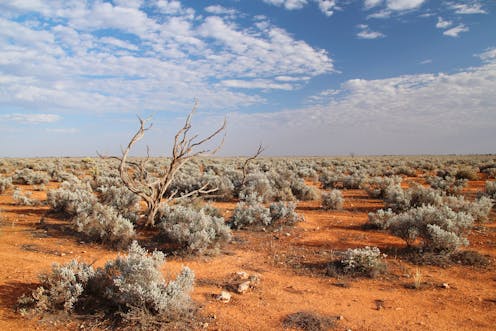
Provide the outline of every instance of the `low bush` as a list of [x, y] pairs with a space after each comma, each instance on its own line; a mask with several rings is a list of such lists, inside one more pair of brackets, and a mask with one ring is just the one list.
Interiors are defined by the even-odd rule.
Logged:
[[292, 202], [276, 202], [271, 204], [270, 204], [269, 208], [271, 220], [272, 220], [271, 225], [278, 224], [292, 225], [298, 222], [303, 220], [303, 218], [295, 212], [296, 207], [296, 203]]
[[377, 247], [367, 247], [362, 248], [348, 249], [339, 260], [343, 271], [346, 274], [359, 275], [363, 275], [371, 277], [374, 277], [381, 273], [385, 270], [385, 264], [382, 260], [382, 255], [380, 251]]
[[116, 246], [124, 247], [128, 245], [134, 237], [135, 233], [133, 225], [129, 220], [123, 217], [112, 207], [97, 203], [91, 207], [91, 211], [79, 212], [72, 220], [74, 230], [93, 241], [99, 241]]
[[41, 285], [28, 295], [23, 295], [18, 301], [18, 307], [24, 314], [28, 310], [34, 310], [40, 312], [55, 312], [59, 311], [72, 312], [87, 287], [89, 279], [95, 276], [95, 270], [89, 265], [74, 260], [64, 265], [53, 264], [51, 274], [40, 274]]
[[42, 172], [35, 171], [29, 168], [25, 168], [20, 170], [16, 170], [12, 177], [12, 183], [20, 185], [32, 185], [45, 184], [49, 182], [50, 178], [46, 173]]
[[266, 208], [262, 203], [262, 198], [258, 197], [256, 194], [252, 194], [243, 201], [239, 202], [234, 210], [230, 223], [231, 227], [235, 229], [240, 229], [250, 227], [262, 227], [270, 225], [272, 221], [269, 208]]
[[486, 195], [494, 200], [496, 200], [496, 181], [486, 181], [485, 184], [485, 190], [484, 192]]
[[332, 191], [322, 194], [322, 208], [326, 210], [341, 210], [343, 207], [344, 200], [342, 196], [342, 194], [340, 190], [332, 190]]
[[49, 190], [47, 194], [47, 202], [49, 206], [51, 206], [53, 210], [65, 212], [67, 214], [73, 216], [82, 213], [89, 214], [94, 205], [97, 203], [97, 199], [92, 192], [90, 187], [81, 183], [73, 182], [64, 182], [59, 189], [53, 190]]
[[15, 189], [12, 196], [15, 202], [15, 204], [23, 206], [37, 206], [41, 204], [42, 203], [38, 200], [30, 198], [31, 194], [32, 193], [28, 192], [24, 193], [19, 189]]
[[389, 225], [388, 223], [389, 219], [393, 217], [396, 214], [390, 209], [380, 209], [375, 212], [372, 212], [368, 214], [368, 224], [375, 228], [383, 230], [387, 229]]
[[160, 212], [159, 221], [160, 236], [167, 241], [178, 246], [179, 251], [190, 254], [202, 254], [217, 249], [220, 244], [231, 240], [231, 230], [225, 223], [224, 218], [210, 215], [212, 208], [198, 210], [183, 206], [163, 207]]
[[392, 234], [404, 239], [408, 246], [412, 246], [418, 238], [420, 239], [423, 249], [432, 251], [448, 253], [454, 251], [459, 247], [463, 245], [468, 245], [468, 241], [466, 235], [473, 225], [473, 218], [470, 214], [463, 212], [456, 212], [446, 206], [442, 206], [438, 207], [429, 205], [411, 209], [405, 212], [390, 218], [387, 223], [387, 228]]
[[[119, 322], [127, 327], [135, 329], [156, 329], [170, 324], [174, 328], [182, 328], [189, 323], [194, 312], [193, 304], [189, 295], [193, 287], [194, 273], [185, 266], [175, 280], [168, 281], [162, 276], [161, 269], [165, 262], [164, 254], [154, 251], [151, 256], [135, 242], [129, 247], [128, 256], [119, 256], [114, 260], [108, 261], [104, 267], [94, 270], [93, 267], [77, 261], [72, 261], [65, 265], [54, 265], [50, 274], [40, 276], [42, 285], [29, 294], [22, 296], [18, 302], [18, 309], [22, 312], [56, 312], [61, 311], [82, 313], [91, 315], [98, 320], [102, 315], [109, 319], [108, 326], [115, 326], [115, 322]], [[103, 325], [99, 322], [99, 328]]]
[[8, 189], [11, 187], [12, 187], [12, 181], [11, 177], [0, 177], [0, 194], [2, 194]]

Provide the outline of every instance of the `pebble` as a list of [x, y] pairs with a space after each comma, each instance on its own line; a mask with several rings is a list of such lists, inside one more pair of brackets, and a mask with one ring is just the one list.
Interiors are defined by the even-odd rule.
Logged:
[[230, 302], [231, 298], [231, 294], [230, 293], [226, 291], [222, 291], [216, 298], [218, 300], [222, 302], [226, 303]]
[[450, 287], [448, 283], [442, 283], [442, 288], [447, 289], [451, 288]]
[[237, 288], [237, 292], [240, 294], [242, 294], [246, 292], [249, 289], [251, 281], [246, 281], [241, 283], [240, 283]]

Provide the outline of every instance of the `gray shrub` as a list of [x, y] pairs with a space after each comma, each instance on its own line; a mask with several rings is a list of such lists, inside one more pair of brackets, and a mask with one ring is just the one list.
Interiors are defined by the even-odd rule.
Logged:
[[344, 200], [342, 194], [343, 193], [339, 190], [332, 190], [332, 191], [322, 194], [322, 208], [326, 210], [341, 210], [343, 207]]
[[187, 206], [164, 207], [160, 212], [160, 220], [159, 227], [161, 236], [167, 241], [175, 244], [179, 246], [181, 251], [190, 254], [202, 254], [217, 248], [222, 243], [230, 241], [231, 237], [231, 230], [225, 223], [224, 218], [210, 215], [211, 208], [205, 210], [201, 209], [198, 211], [188, 207]]

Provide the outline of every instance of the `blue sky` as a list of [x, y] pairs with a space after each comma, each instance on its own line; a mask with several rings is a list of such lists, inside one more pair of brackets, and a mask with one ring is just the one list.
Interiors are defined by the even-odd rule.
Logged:
[[56, 156], [95, 155], [95, 151], [111, 154], [119, 153], [137, 127], [136, 115], [153, 117], [154, 126], [136, 150], [137, 155], [149, 144], [154, 155], [168, 155], [173, 137], [197, 98], [200, 104], [192, 126], [202, 135], [214, 130], [226, 116], [228, 121], [227, 139], [220, 155], [244, 155], [252, 153], [261, 141], [267, 148], [266, 155], [309, 155], [495, 153], [496, 127], [496, 1], [366, 0], [233, 0], [214, 1], [138, 0], [91, 1], [77, 0], [3, 0], [0, 7], [0, 156]]

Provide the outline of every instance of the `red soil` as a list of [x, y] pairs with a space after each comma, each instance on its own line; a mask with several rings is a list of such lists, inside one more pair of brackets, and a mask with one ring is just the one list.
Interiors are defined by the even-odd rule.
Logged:
[[[325, 264], [331, 259], [333, 251], [366, 246], [376, 246], [380, 248], [403, 247], [404, 243], [399, 239], [375, 230], [365, 230], [361, 227], [367, 220], [367, 213], [382, 207], [382, 201], [368, 198], [362, 190], [344, 190], [345, 205], [343, 211], [323, 211], [319, 201], [300, 202], [297, 211], [305, 217], [305, 222], [277, 233], [237, 231], [233, 243], [225, 246], [219, 255], [211, 257], [169, 258], [164, 273], [176, 274], [183, 265], [187, 265], [196, 273], [196, 284], [192, 297], [201, 307], [202, 314], [208, 318], [208, 330], [282, 330], [282, 320], [286, 315], [300, 311], [309, 311], [331, 316], [342, 316], [337, 323], [337, 330], [494, 330], [496, 323], [496, 277], [494, 263], [485, 268], [456, 265], [446, 268], [431, 266], [419, 266], [403, 261], [391, 254], [386, 259], [388, 266], [387, 273], [374, 279], [356, 278], [336, 278], [325, 275]], [[52, 263], [63, 263], [76, 259], [100, 266], [116, 256], [116, 252], [97, 244], [81, 243], [76, 239], [57, 230], [57, 226], [66, 222], [49, 217], [44, 220], [45, 226], [38, 223], [48, 207], [23, 207], [13, 205], [11, 189], [0, 196], [1, 221], [0, 234], [0, 330], [56, 330], [75, 329], [78, 323], [41, 323], [37, 320], [24, 318], [13, 310], [18, 296], [37, 286], [39, 273], [49, 271]], [[234, 294], [230, 303], [222, 303], [214, 299], [236, 271], [260, 274], [262, 280], [257, 288], [244, 294]], [[496, 256], [496, 225], [488, 224], [470, 235], [470, 249], [489, 255], [493, 261]], [[419, 290], [409, 289], [406, 285], [413, 284], [412, 276], [418, 268], [428, 286]], [[470, 182], [467, 191], [473, 194], [485, 184], [481, 182]], [[236, 203], [216, 203], [228, 215]], [[45, 199], [45, 192], [33, 192], [33, 198]], [[31, 190], [32, 186], [21, 186], [25, 190]], [[449, 288], [442, 288], [443, 283], [449, 284]], [[494, 211], [490, 220], [495, 220]]]

